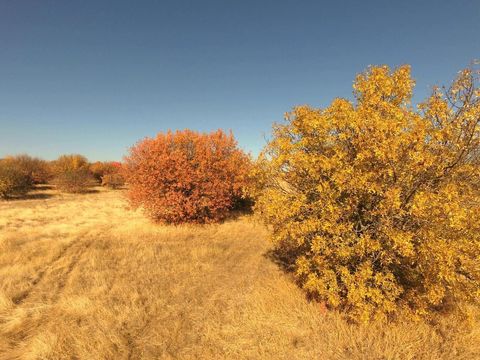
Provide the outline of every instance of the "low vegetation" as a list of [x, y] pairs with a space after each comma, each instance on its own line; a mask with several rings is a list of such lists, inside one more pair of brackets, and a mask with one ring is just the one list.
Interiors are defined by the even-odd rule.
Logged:
[[118, 173], [114, 173], [110, 174], [106, 174], [102, 176], [101, 181], [101, 185], [107, 187], [111, 189], [118, 189], [125, 185], [125, 180], [122, 174]]
[[[98, 161], [89, 165], [89, 170], [92, 175], [98, 183], [104, 182], [104, 176], [105, 177], [111, 175], [115, 175], [114, 179], [117, 180], [113, 182], [119, 182], [123, 177], [121, 174], [122, 168], [122, 164], [119, 162], [104, 162]], [[105, 179], [106, 184], [112, 181], [106, 180]]]
[[24, 197], [31, 190], [35, 184], [51, 184], [56, 186], [60, 190], [67, 193], [79, 193], [88, 191], [88, 189], [97, 184], [113, 189], [117, 189], [125, 185], [125, 180], [122, 172], [123, 168], [121, 162], [101, 162], [89, 163], [86, 157], [76, 154], [60, 156], [57, 160], [50, 162], [23, 154], [0, 159], [0, 198], [4, 199]]
[[33, 187], [33, 183], [31, 178], [25, 173], [20, 165], [15, 159], [11, 158], [0, 160], [0, 198], [7, 199], [16, 196], [21, 196], [26, 194]]
[[32, 157], [26, 154], [22, 154], [20, 155], [7, 157], [5, 160], [14, 163], [30, 181], [33, 184], [40, 184], [48, 182], [51, 178], [51, 174], [50, 170], [49, 165], [46, 161], [39, 158]]
[[89, 164], [87, 159], [81, 155], [73, 154], [75, 155], [63, 155], [53, 162], [52, 166], [52, 170], [54, 174], [53, 184], [57, 185], [57, 188], [65, 192], [72, 193], [77, 193], [86, 192], [93, 184], [93, 177], [89, 170]]

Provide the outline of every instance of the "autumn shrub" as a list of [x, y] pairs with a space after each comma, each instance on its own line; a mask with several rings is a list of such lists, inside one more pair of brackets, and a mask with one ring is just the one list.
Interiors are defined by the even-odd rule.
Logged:
[[55, 160], [52, 166], [54, 174], [54, 178], [53, 182], [57, 187], [59, 189], [66, 192], [75, 193], [85, 192], [89, 187], [93, 185], [93, 178], [89, 170], [89, 164], [87, 159], [81, 155], [74, 154], [72, 155], [64, 155]]
[[117, 162], [104, 162], [98, 161], [89, 165], [89, 170], [93, 176], [98, 182], [102, 182], [102, 178], [106, 175], [117, 174], [119, 174], [121, 170], [121, 163]]
[[52, 167], [53, 165], [53, 171], [57, 174], [68, 171], [76, 170], [81, 169], [89, 169], [89, 164], [87, 158], [82, 155], [76, 154], [70, 154], [68, 155], [63, 155], [53, 162]]
[[351, 319], [363, 321], [402, 314], [417, 318], [429, 317], [439, 311], [457, 308], [462, 304], [478, 302], [480, 294], [480, 166], [480, 92], [478, 88], [478, 72], [472, 67], [461, 72], [449, 88], [435, 88], [431, 96], [417, 107], [411, 105], [414, 84], [408, 66], [402, 66], [392, 71], [385, 66], [371, 68], [357, 76], [354, 86], [355, 101], [337, 98], [324, 110], [301, 105], [286, 116], [286, 122], [274, 126], [272, 139], [260, 157], [256, 171], [258, 182], [256, 208], [272, 229], [278, 256], [293, 270], [297, 280], [310, 296], [325, 302], [331, 308], [344, 309]]
[[104, 168], [104, 163], [99, 161], [96, 162], [89, 165], [89, 170], [92, 175], [97, 182], [101, 182], [102, 177], [105, 173]]
[[19, 154], [21, 155], [9, 156], [4, 160], [10, 161], [15, 163], [15, 166], [19, 168], [26, 176], [30, 178], [31, 182], [35, 184], [46, 183], [50, 180], [51, 176], [50, 169], [47, 162], [39, 158], [33, 157], [26, 154]]
[[33, 186], [33, 182], [31, 177], [29, 177], [19, 163], [13, 158], [9, 158], [0, 160], [0, 198], [6, 199], [14, 196], [18, 196], [25, 195]]
[[125, 185], [125, 180], [122, 174], [118, 173], [112, 173], [110, 174], [106, 174], [102, 176], [101, 181], [102, 186], [104, 186], [113, 189], [117, 189]]
[[249, 157], [240, 150], [232, 134], [227, 135], [220, 130], [208, 134], [185, 130], [176, 132], [160, 133], [154, 138], [147, 138], [134, 145], [125, 159], [125, 176], [129, 187], [128, 196], [134, 206], [142, 206], [146, 212], [153, 220], [170, 223], [193, 222], [201, 223], [217, 221], [225, 218], [237, 199], [242, 197], [242, 191], [249, 165]]

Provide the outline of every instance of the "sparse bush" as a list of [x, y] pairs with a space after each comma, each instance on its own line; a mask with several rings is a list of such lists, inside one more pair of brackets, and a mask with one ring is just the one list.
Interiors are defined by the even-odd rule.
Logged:
[[0, 160], [0, 198], [5, 199], [14, 196], [20, 196], [25, 194], [32, 189], [33, 185], [32, 179], [26, 174], [24, 170], [17, 161], [13, 158], [9, 158]]
[[105, 186], [114, 189], [116, 189], [124, 185], [125, 181], [122, 172], [122, 166], [120, 162], [102, 162], [98, 161], [90, 165], [89, 169], [95, 179], [100, 182], [102, 186]]
[[238, 147], [232, 134], [228, 135], [220, 130], [208, 134], [186, 130], [174, 132], [159, 133], [156, 138], [146, 138], [130, 149], [130, 154], [125, 159], [125, 175], [129, 188], [128, 196], [133, 206], [142, 206], [150, 217], [156, 221], [162, 221], [170, 223], [193, 222], [203, 223], [221, 220], [225, 218], [237, 199], [242, 196], [242, 191], [249, 165], [249, 158]]
[[120, 174], [118, 173], [114, 173], [112, 174], [107, 174], [103, 175], [102, 180], [102, 186], [104, 186], [113, 189], [117, 189], [123, 186], [125, 183], [124, 177]]
[[89, 171], [88, 164], [88, 160], [84, 157], [80, 155], [63, 155], [56, 160], [53, 164], [54, 174], [55, 172], [54, 184], [61, 190], [66, 192], [77, 193], [86, 191], [89, 187], [93, 185], [93, 178]]
[[51, 174], [50, 169], [47, 162], [43, 160], [38, 158], [32, 157], [26, 154], [22, 154], [6, 158], [15, 162], [24, 174], [29, 177], [34, 184], [47, 183], [51, 178]]
[[104, 175], [105, 174], [104, 169], [104, 163], [99, 161], [96, 162], [89, 165], [89, 170], [92, 175], [96, 181], [101, 182], [103, 174]]
[[117, 162], [103, 162], [97, 161], [97, 162], [90, 164], [89, 169], [93, 176], [98, 182], [102, 182], [102, 177], [103, 179], [104, 175], [119, 174], [121, 170], [121, 163]]
[[78, 193], [85, 192], [92, 184], [93, 179], [87, 169], [79, 169], [77, 170], [67, 170], [59, 174], [57, 174], [54, 180], [54, 183], [60, 190], [71, 193]]
[[273, 238], [281, 258], [293, 267], [297, 280], [312, 297], [323, 300], [331, 307], [345, 309], [352, 319], [363, 321], [401, 312], [416, 318], [429, 316], [438, 310], [454, 307], [465, 302], [478, 302], [480, 294], [480, 194], [478, 185], [480, 181], [480, 91], [478, 87], [478, 73], [473, 68], [462, 71], [451, 87], [442, 91], [438, 88], [416, 111], [410, 104], [414, 85], [408, 65], [392, 71], [384, 66], [373, 67], [357, 77], [354, 87], [356, 102], [338, 98], [325, 110], [303, 106], [297, 107], [288, 116], [285, 124], [275, 126], [273, 137], [260, 158], [256, 173], [261, 184], [256, 207], [273, 230]]
[[81, 155], [77, 154], [73, 154], [69, 155], [63, 155], [53, 162], [53, 169], [56, 175], [68, 171], [83, 169], [88, 169], [89, 164], [87, 158]]

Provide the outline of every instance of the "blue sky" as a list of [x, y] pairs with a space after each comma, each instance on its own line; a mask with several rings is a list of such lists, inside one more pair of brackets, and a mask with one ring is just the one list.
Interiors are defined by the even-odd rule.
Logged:
[[480, 57], [480, 1], [268, 1], [256, 0], [154, 1], [90, 0], [74, 1], [0, 0], [0, 156], [24, 152], [51, 160], [64, 153], [82, 153], [92, 160], [119, 160], [136, 141], [161, 131], [188, 128], [197, 130], [232, 129], [241, 147], [256, 154], [264, 144], [273, 121], [282, 121], [284, 113], [295, 105], [306, 104], [324, 108], [335, 97], [351, 97], [353, 76], [371, 64], [411, 64], [417, 84], [415, 100], [424, 98], [434, 84], [448, 84], [459, 70]]

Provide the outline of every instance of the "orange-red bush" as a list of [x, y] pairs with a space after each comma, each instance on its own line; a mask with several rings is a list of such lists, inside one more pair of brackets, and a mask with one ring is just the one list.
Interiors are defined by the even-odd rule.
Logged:
[[202, 223], [222, 220], [241, 196], [249, 166], [249, 157], [239, 149], [232, 134], [227, 135], [221, 130], [207, 134], [186, 130], [174, 132], [160, 133], [154, 138], [145, 138], [130, 149], [130, 153], [125, 159], [125, 177], [129, 187], [128, 196], [132, 205], [136, 207], [142, 206], [146, 212], [153, 220], [170, 223], [193, 222]]

